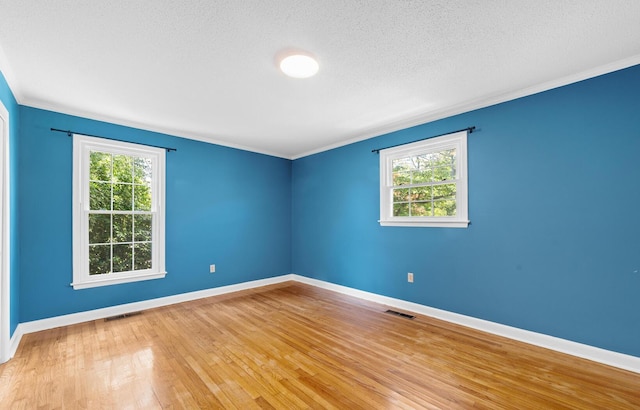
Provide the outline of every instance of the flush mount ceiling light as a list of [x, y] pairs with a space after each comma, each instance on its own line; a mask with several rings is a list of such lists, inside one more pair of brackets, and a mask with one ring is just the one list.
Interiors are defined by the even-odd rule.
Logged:
[[308, 78], [314, 75], [318, 72], [319, 67], [318, 63], [310, 54], [301, 52], [295, 52], [293, 53], [289, 53], [279, 59], [279, 68], [287, 76], [295, 78]]

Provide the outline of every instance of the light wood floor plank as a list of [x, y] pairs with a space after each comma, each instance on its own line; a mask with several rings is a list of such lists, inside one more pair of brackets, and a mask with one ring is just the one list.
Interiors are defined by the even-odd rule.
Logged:
[[383, 313], [385, 306], [297, 283], [287, 283], [154, 309], [119, 320], [91, 322], [25, 335], [14, 359], [0, 366], [0, 409], [458, 409], [640, 409], [640, 375], [419, 315], [412, 320]]

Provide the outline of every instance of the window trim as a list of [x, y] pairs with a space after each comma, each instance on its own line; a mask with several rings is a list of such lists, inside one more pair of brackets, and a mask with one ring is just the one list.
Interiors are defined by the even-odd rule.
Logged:
[[[110, 285], [162, 278], [166, 277], [165, 260], [165, 188], [166, 170], [165, 163], [166, 151], [163, 149], [125, 142], [74, 134], [73, 139], [73, 278], [71, 285], [75, 290]], [[89, 183], [89, 151], [102, 151], [111, 153], [151, 158], [153, 162], [153, 177], [152, 186], [153, 198], [151, 211], [155, 213], [157, 217], [153, 219], [152, 232], [153, 243], [152, 250], [152, 269], [90, 276], [88, 271], [89, 251], [88, 225]]]
[[[467, 137], [468, 133], [466, 130], [399, 146], [380, 150], [380, 218], [379, 222], [381, 226], [426, 227], [438, 227], [467, 228], [470, 222], [468, 218], [468, 192]], [[393, 217], [392, 181], [392, 160], [400, 158], [443, 150], [455, 148], [457, 151], [456, 206], [457, 215], [453, 216]]]

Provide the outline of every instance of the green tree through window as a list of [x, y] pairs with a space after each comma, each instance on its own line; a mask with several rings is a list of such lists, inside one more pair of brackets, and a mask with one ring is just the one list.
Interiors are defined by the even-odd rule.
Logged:
[[89, 274], [94, 275], [150, 269], [152, 264], [152, 227], [154, 215], [151, 211], [152, 201], [152, 163], [149, 158], [95, 151], [91, 151], [89, 155]]
[[450, 149], [392, 160], [393, 182], [393, 216], [456, 216], [456, 149]]

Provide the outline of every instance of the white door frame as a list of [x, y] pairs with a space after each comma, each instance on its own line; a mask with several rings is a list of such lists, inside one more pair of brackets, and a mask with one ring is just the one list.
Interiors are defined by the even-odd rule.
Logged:
[[0, 100], [0, 162], [2, 166], [0, 166], [0, 276], [0, 363], [6, 362], [10, 357], [10, 243], [10, 208], [9, 193], [10, 189], [9, 170], [9, 112]]

